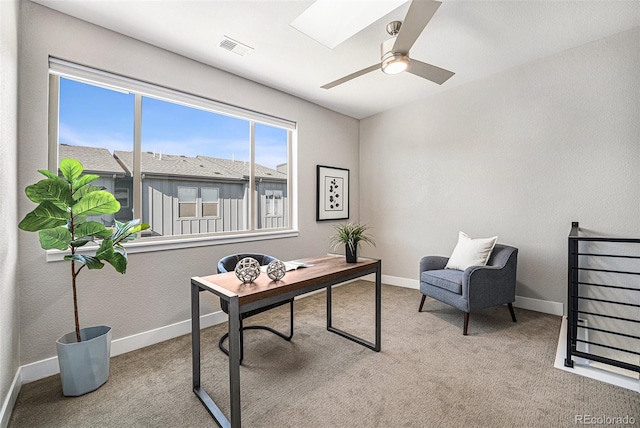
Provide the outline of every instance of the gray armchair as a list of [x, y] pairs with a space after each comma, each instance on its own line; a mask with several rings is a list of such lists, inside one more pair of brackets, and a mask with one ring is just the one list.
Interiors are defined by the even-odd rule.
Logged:
[[486, 266], [471, 266], [464, 271], [449, 269], [444, 269], [449, 258], [437, 256], [431, 256], [423, 257], [420, 262], [420, 290], [423, 295], [418, 312], [422, 312], [426, 297], [428, 296], [464, 311], [463, 334], [467, 336], [470, 313], [479, 311], [491, 307], [507, 304], [511, 315], [512, 321], [516, 323], [516, 319], [512, 304], [515, 300], [517, 260], [518, 249], [510, 246], [496, 244]]

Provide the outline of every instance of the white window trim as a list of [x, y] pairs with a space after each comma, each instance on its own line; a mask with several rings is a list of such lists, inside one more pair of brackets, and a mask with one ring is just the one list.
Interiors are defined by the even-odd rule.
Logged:
[[49, 57], [49, 73], [55, 75], [68, 78], [86, 83], [100, 86], [113, 90], [126, 93], [134, 92], [142, 95], [161, 99], [174, 103], [181, 103], [190, 107], [196, 107], [216, 113], [220, 113], [235, 117], [291, 130], [296, 130], [296, 123], [285, 119], [254, 111], [183, 92], [104, 71], [84, 66], [56, 58]]
[[[295, 122], [258, 112], [249, 110], [209, 99], [88, 67], [52, 57], [49, 57], [50, 86], [49, 103], [57, 102], [59, 95], [59, 76], [125, 93], [135, 93], [135, 116], [138, 121], [141, 117], [141, 100], [144, 95], [188, 106], [228, 115], [250, 121], [287, 129], [288, 177], [297, 177], [297, 163], [292, 161], [297, 158], [297, 132], [297, 126]], [[218, 235], [209, 234], [154, 237], [149, 237], [124, 244], [129, 254], [207, 246], [295, 237], [299, 236], [298, 223], [298, 181], [290, 178], [287, 182], [289, 225], [286, 229], [273, 229], [240, 231]], [[49, 112], [49, 166], [54, 165], [53, 169], [57, 171], [58, 117], [52, 117], [52, 108]], [[136, 173], [133, 185], [141, 190], [132, 192], [132, 205], [136, 217], [136, 207], [141, 207], [141, 191], [142, 185], [140, 175]], [[47, 261], [62, 261], [69, 251], [47, 250], [46, 255]], [[136, 154], [140, 149], [139, 128], [134, 138], [134, 169], [139, 170], [140, 160]], [[77, 249], [79, 253], [92, 253], [91, 244]], [[255, 220], [249, 219], [250, 224], [256, 224]], [[255, 195], [255, 184], [251, 193]], [[254, 173], [253, 168], [251, 174], [253, 179]], [[255, 201], [250, 198], [250, 204]], [[257, 217], [257, 211], [252, 213]]]
[[[182, 249], [198, 247], [221, 245], [286, 238], [298, 237], [300, 232], [296, 229], [281, 231], [265, 231], [245, 233], [246, 232], [238, 232], [238, 234], [229, 234], [221, 236], [215, 236], [207, 235], [203, 236], [195, 235], [183, 235], [184, 237], [177, 239], [167, 239], [145, 238], [145, 240], [138, 240], [123, 244], [129, 254]], [[63, 261], [65, 256], [70, 254], [70, 251], [50, 250], [46, 250], [46, 262], [52, 262]], [[75, 250], [77, 254], [91, 254], [97, 249], [96, 245], [88, 244]]]

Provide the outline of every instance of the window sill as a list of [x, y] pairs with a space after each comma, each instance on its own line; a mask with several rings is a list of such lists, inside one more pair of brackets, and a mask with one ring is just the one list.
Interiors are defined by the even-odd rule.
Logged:
[[[150, 252], [209, 246], [246, 242], [286, 238], [296, 237], [300, 234], [298, 230], [288, 230], [284, 231], [256, 232], [219, 236], [196, 236], [185, 238], [163, 239], [152, 238], [139, 240], [124, 244], [128, 254], [143, 253]], [[51, 262], [62, 261], [66, 255], [70, 254], [69, 251], [51, 250], [46, 250], [46, 261]], [[98, 246], [88, 246], [77, 249], [77, 253], [81, 254], [92, 253]]]

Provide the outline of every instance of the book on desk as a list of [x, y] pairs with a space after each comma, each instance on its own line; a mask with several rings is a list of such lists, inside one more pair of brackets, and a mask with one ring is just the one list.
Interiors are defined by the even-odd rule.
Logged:
[[[305, 268], [315, 266], [312, 264], [302, 262], [292, 261], [284, 261], [286, 271], [290, 271], [295, 270], [301, 268]], [[266, 272], [267, 270], [267, 265], [265, 265], [261, 266], [261, 272]]]

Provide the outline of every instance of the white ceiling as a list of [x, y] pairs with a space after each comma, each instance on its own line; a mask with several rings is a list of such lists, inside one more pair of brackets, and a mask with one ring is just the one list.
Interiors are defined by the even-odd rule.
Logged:
[[[640, 26], [640, 1], [523, 1], [459, 1], [445, 0], [410, 52], [411, 57], [456, 72], [455, 76], [441, 86], [408, 73], [391, 76], [375, 71], [329, 90], [321, 89], [322, 85], [380, 61], [379, 44], [388, 37], [385, 27], [388, 22], [403, 19], [410, 3], [405, 3], [334, 48], [330, 49], [293, 28], [290, 23], [310, 6], [314, 1], [163, 0], [33, 0], [45, 6], [302, 98], [356, 118], [362, 118], [516, 66], [547, 57], [580, 45]], [[252, 54], [242, 57], [217, 46], [224, 35], [255, 48]], [[363, 7], [377, 0], [351, 0], [360, 2]], [[335, 0], [336, 12], [345, 0]]]

